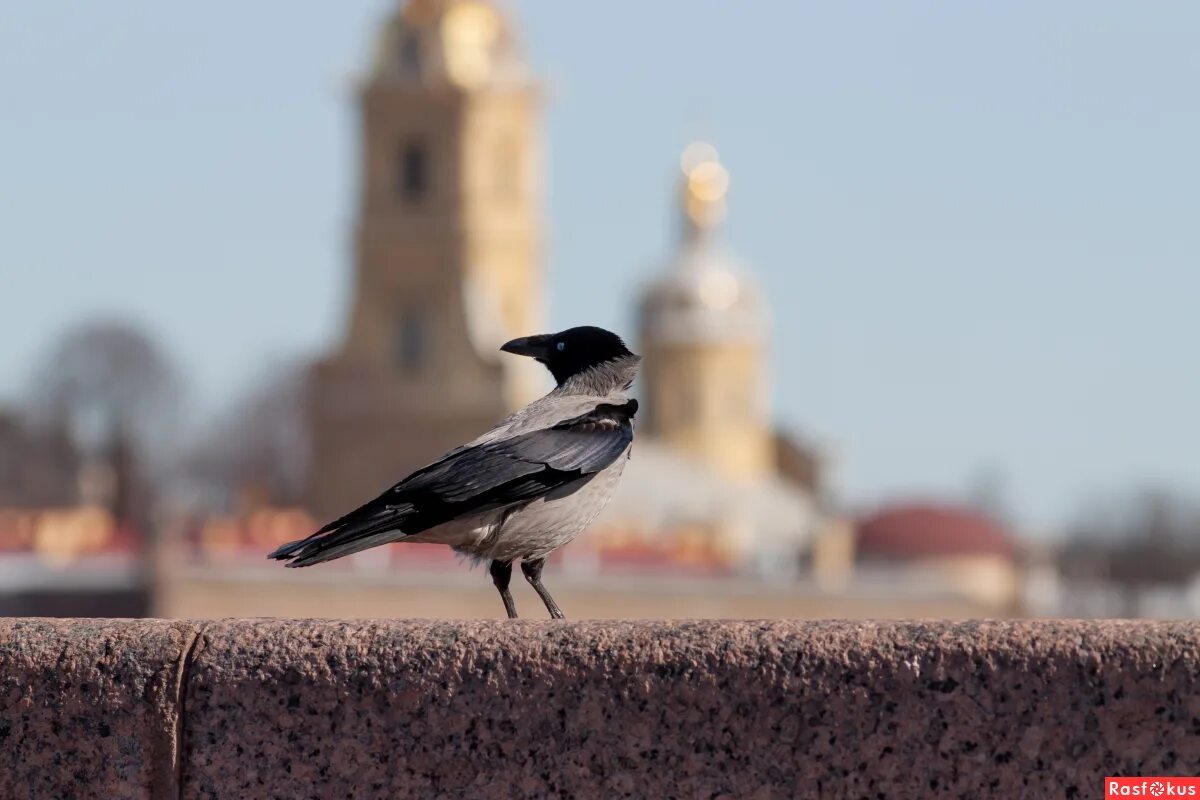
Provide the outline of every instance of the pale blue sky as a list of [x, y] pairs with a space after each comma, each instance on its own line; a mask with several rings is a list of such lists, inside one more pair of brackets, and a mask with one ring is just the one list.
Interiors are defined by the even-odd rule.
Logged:
[[[778, 419], [832, 444], [840, 455], [839, 482], [852, 502], [908, 495], [961, 494], [985, 466], [1004, 472], [1008, 505], [1034, 531], [1067, 519], [1087, 496], [1154, 482], [1199, 492], [1200, 326], [1200, 5], [1191, 2], [817, 3], [632, 2], [576, 3], [530, 0], [518, 6], [531, 59], [553, 88], [547, 115], [549, 256], [554, 326], [591, 322], [630, 331], [631, 293], [673, 246], [672, 182], [679, 148], [698, 134], [715, 139], [733, 176], [727, 245], [752, 267], [775, 305], [774, 396]], [[319, 350], [338, 328], [348, 267], [355, 157], [350, 77], [364, 63], [384, 1], [175, 3], [115, 0], [102, 3], [5, 3], [0, 19], [0, 398], [15, 398], [51, 336], [73, 321], [97, 312], [130, 315], [151, 329], [186, 369], [203, 409], [227, 400], [275, 358]]]

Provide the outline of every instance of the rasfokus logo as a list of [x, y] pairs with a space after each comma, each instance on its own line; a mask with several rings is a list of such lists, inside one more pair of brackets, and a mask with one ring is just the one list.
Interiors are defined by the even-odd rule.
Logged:
[[1105, 777], [1105, 800], [1112, 798], [1158, 798], [1191, 797], [1200, 798], [1200, 777], [1175, 777], [1156, 776], [1152, 777]]

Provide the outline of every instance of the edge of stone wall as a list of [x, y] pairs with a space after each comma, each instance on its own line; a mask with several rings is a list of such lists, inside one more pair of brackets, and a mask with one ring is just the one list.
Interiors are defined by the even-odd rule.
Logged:
[[1099, 796], [1104, 775], [1200, 774], [1200, 622], [770, 622], [712, 621], [640, 622], [233, 620], [207, 621], [0, 619], [0, 797], [49, 796], [141, 798], [453, 796], [478, 797], [598, 796], [759, 797]]

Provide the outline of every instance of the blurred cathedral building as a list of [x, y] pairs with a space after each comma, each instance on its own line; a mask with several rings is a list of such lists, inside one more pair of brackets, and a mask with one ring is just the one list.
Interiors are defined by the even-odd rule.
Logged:
[[[331, 518], [483, 430], [546, 390], [539, 365], [500, 354], [500, 343], [546, 329], [543, 299], [547, 276], [541, 257], [541, 93], [521, 54], [511, 22], [495, 5], [475, 0], [410, 0], [385, 23], [360, 98], [360, 182], [351, 303], [342, 338], [312, 372], [310, 508], [318, 518]], [[618, 494], [593, 531], [562, 553], [566, 563], [677, 566], [738, 573], [795, 573], [803, 550], [819, 528], [819, 461], [809, 449], [777, 436], [769, 408], [768, 310], [761, 292], [722, 247], [719, 235], [730, 178], [712, 145], [694, 143], [683, 152], [678, 194], [680, 235], [677, 253], [640, 295], [634, 349], [646, 357], [637, 388], [644, 401], [633, 456]]]
[[[479, 0], [408, 0], [384, 22], [359, 94], [359, 188], [348, 306], [340, 337], [308, 373], [305, 413], [309, 454], [305, 508], [241, 502], [234, 514], [176, 518], [159, 552], [154, 613], [175, 617], [248, 615], [476, 617], [501, 612], [486, 571], [466, 569], [446, 546], [399, 543], [373, 549], [308, 570], [287, 570], [263, 558], [272, 548], [369, 499], [401, 477], [478, 434], [550, 388], [541, 365], [498, 351], [511, 338], [548, 330], [543, 299], [548, 278], [542, 256], [541, 90], [525, 62], [511, 21], [497, 5]], [[883, 515], [868, 528], [834, 514], [823, 481], [826, 466], [815, 447], [778, 431], [770, 409], [769, 305], [750, 274], [723, 247], [721, 232], [731, 179], [712, 144], [694, 143], [683, 149], [675, 194], [678, 234], [674, 251], [636, 291], [628, 343], [645, 358], [635, 389], [643, 401], [631, 459], [613, 501], [589, 531], [552, 557], [556, 596], [574, 617], [961, 617], [1010, 612], [1017, 589], [1013, 555], [1000, 534], [981, 544], [977, 534], [987, 527], [961, 515]]]
[[[169, 617], [280, 616], [495, 617], [502, 611], [485, 569], [468, 570], [446, 546], [396, 543], [305, 570], [288, 570], [264, 558], [279, 543], [304, 536], [550, 389], [542, 366], [498, 351], [511, 338], [545, 331], [541, 140], [542, 92], [524, 60], [512, 22], [499, 6], [480, 0], [400, 0], [382, 28], [358, 96], [359, 188], [346, 312], [340, 337], [312, 367], [253, 401], [250, 415], [218, 430], [184, 476], [156, 476], [137, 459], [119, 410], [105, 446], [81, 450], [68, 425], [39, 423], [32, 414], [0, 411], [0, 614], [150, 614]], [[851, 520], [829, 498], [826, 462], [815, 447], [776, 428], [770, 406], [770, 307], [751, 275], [723, 246], [721, 231], [731, 178], [713, 145], [695, 142], [683, 149], [674, 196], [678, 233], [673, 251], [632, 294], [628, 344], [645, 358], [635, 389], [642, 402], [631, 460], [612, 502], [590, 530], [551, 558], [555, 595], [573, 617], [958, 617], [1020, 613], [1030, 573], [1022, 549], [1004, 526], [971, 508], [937, 503], [889, 504]], [[1051, 571], [1042, 570], [1038, 609], [1060, 608]], [[517, 602], [528, 614], [531, 589], [516, 583]]]

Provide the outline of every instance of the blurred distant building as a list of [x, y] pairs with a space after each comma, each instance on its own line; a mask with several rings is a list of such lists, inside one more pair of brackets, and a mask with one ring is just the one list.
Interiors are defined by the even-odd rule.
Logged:
[[146, 565], [146, 546], [137, 526], [127, 515], [129, 492], [126, 453], [121, 447], [94, 458], [82, 458], [63, 429], [32, 426], [15, 414], [0, 415], [0, 616], [143, 616], [149, 613], [151, 590]]
[[860, 580], [880, 579], [924, 583], [970, 599], [991, 610], [1012, 612], [1020, 602], [1023, 584], [1022, 559], [1016, 540], [1006, 528], [985, 514], [970, 508], [944, 504], [914, 504], [889, 505], [859, 520], [856, 526], [854, 548], [856, 578]]
[[683, 154], [680, 199], [681, 247], [664, 272], [645, 290], [639, 310], [639, 343], [646, 360], [642, 383], [647, 413], [641, 429], [678, 452], [699, 461], [730, 480], [746, 484], [776, 473], [772, 422], [767, 397], [767, 368], [768, 312], [760, 291], [720, 245], [716, 232], [724, 215], [729, 176], [712, 146], [694, 143]]
[[[725, 213], [729, 175], [711, 144], [690, 144], [682, 155], [679, 205], [681, 234], [677, 252], [643, 290], [638, 304], [638, 346], [645, 358], [639, 387], [645, 399], [634, 455], [611, 504], [588, 535], [565, 559], [584, 558], [587, 547], [596, 550], [600, 560], [641, 561], [660, 570], [678, 564], [702, 564], [734, 574], [796, 577], [803, 553], [825, 521], [818, 502], [819, 464], [816, 454], [775, 431], [768, 400], [768, 365], [769, 311], [750, 275], [722, 246], [718, 233]], [[784, 440], [797, 470], [782, 471], [776, 445]]]
[[[475, 0], [410, 0], [386, 21], [359, 97], [361, 182], [349, 316], [339, 342], [311, 371], [308, 420], [312, 450], [307, 509], [251, 501], [230, 515], [177, 518], [156, 600], [156, 612], [167, 616], [286, 615], [498, 616], [503, 614], [485, 570], [470, 570], [445, 546], [400, 544], [372, 549], [312, 570], [285, 570], [263, 558], [278, 543], [300, 537], [444, 451], [473, 437], [542, 392], [548, 381], [539, 365], [497, 351], [508, 338], [544, 331], [542, 300], [546, 279], [540, 265], [539, 94], [508, 19], [493, 5]], [[719, 239], [731, 178], [712, 145], [699, 143], [684, 149], [677, 196], [680, 233], [675, 251], [641, 288], [634, 311], [643, 371], [635, 388], [644, 398], [632, 457], [612, 502], [588, 532], [551, 558], [556, 596], [575, 617], [965, 617], [1004, 614], [1015, 608], [1017, 560], [1008, 533], [965, 511], [893, 509], [859, 522], [830, 513], [822, 452], [774, 425], [770, 403], [770, 310], [764, 294]], [[524, 589], [515, 586], [519, 607], [535, 614]]]

